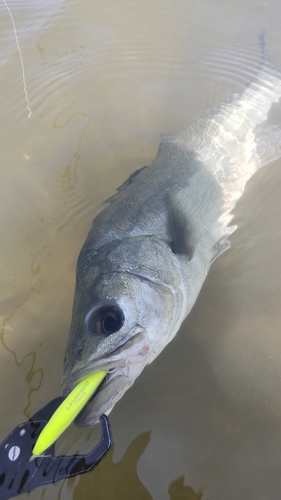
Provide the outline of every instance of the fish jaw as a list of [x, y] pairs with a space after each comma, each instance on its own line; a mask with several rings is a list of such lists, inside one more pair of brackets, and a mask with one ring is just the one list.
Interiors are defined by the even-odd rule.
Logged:
[[124, 344], [106, 355], [88, 364], [82, 368], [74, 368], [70, 375], [62, 382], [63, 396], [67, 396], [80, 381], [87, 376], [103, 370], [107, 371], [106, 377], [98, 390], [76, 418], [75, 423], [80, 427], [86, 427], [91, 426], [98, 422], [100, 417], [104, 413], [108, 415], [116, 403], [131, 386], [147, 364], [150, 349], [147, 335], [143, 331], [138, 333]]

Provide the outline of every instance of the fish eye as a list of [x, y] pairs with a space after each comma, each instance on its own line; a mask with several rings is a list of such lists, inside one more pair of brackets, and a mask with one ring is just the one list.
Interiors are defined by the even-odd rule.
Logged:
[[116, 332], [120, 330], [124, 322], [124, 315], [122, 311], [118, 306], [111, 304], [105, 304], [93, 308], [86, 316], [86, 323], [89, 333], [93, 335], [98, 334], [109, 335]]

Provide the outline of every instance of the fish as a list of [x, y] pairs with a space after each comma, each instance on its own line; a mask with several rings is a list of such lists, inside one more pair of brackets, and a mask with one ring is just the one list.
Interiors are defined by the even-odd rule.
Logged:
[[195, 303], [213, 261], [229, 247], [229, 237], [236, 228], [231, 222], [233, 217], [232, 210], [243, 192], [247, 181], [259, 168], [281, 156], [281, 131], [279, 126], [270, 121], [270, 111], [281, 96], [280, 70], [263, 55], [261, 64], [255, 76], [240, 95], [236, 94], [207, 117], [201, 118], [180, 134], [162, 134], [157, 155], [153, 163], [134, 172], [108, 201], [106, 206], [95, 219], [77, 261], [75, 290], [71, 325], [65, 353], [62, 386], [63, 394], [67, 395], [82, 379], [96, 372], [106, 371], [107, 375], [101, 387], [76, 418], [77, 426], [93, 426], [102, 413], [108, 414], [148, 364], [154, 360], [174, 337]]

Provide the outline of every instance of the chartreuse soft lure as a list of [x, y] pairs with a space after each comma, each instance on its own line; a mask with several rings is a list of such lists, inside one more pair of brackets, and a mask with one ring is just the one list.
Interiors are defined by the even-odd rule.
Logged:
[[107, 372], [105, 370], [91, 375], [83, 379], [78, 384], [65, 399], [61, 405], [56, 410], [49, 421], [43, 429], [38, 438], [32, 452], [34, 457], [43, 454], [45, 450], [51, 446], [73, 421], [89, 400], [105, 377]]

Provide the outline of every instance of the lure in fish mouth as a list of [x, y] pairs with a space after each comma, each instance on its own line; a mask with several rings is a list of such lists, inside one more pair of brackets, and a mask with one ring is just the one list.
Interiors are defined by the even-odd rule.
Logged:
[[232, 209], [243, 192], [247, 180], [262, 166], [279, 157], [281, 153], [281, 128], [269, 123], [268, 116], [273, 103], [277, 103], [281, 95], [281, 82], [279, 70], [264, 60], [258, 75], [241, 96], [234, 96], [232, 102], [222, 106], [211, 118], [201, 119], [181, 134], [163, 136], [157, 156], [151, 166], [143, 168], [131, 175], [110, 200], [108, 205], [95, 219], [78, 259], [76, 285], [71, 326], [64, 364], [63, 391], [66, 396], [86, 375], [106, 370], [108, 375], [99, 390], [77, 417], [78, 425], [91, 425], [98, 421], [101, 414], [109, 412], [147, 365], [153, 361], [173, 338], [195, 302], [213, 260], [228, 247], [227, 237], [235, 228], [230, 226]]
[[121, 346], [115, 349], [105, 357], [91, 364], [87, 365], [81, 370], [73, 373], [69, 378], [65, 380], [65, 392], [68, 393], [79, 381], [83, 379], [83, 375], [91, 374], [105, 370], [107, 374], [99, 389], [79, 414], [75, 421], [77, 425], [88, 426], [92, 425], [98, 421], [100, 414], [104, 413], [108, 414], [115, 403], [133, 383], [145, 366], [149, 349], [148, 340], [143, 332], [139, 332], [132, 338], [128, 340], [121, 350]]

